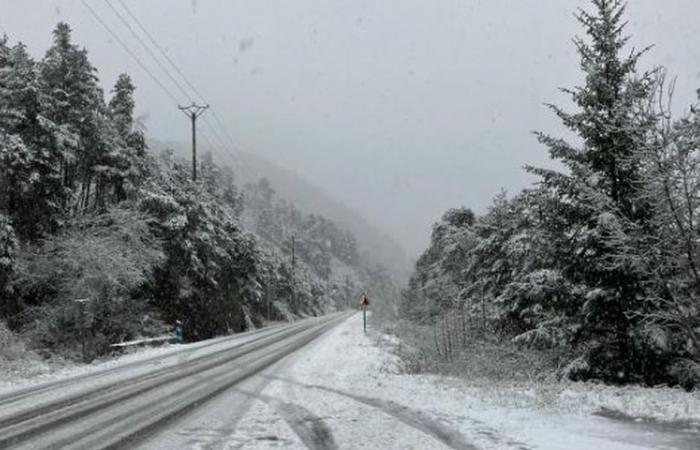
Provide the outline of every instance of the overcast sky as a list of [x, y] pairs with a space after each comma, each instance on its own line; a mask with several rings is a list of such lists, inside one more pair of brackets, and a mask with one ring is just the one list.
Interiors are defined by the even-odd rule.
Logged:
[[[568, 101], [556, 88], [572, 86], [581, 80], [571, 37], [581, 31], [571, 12], [587, 1], [564, 0], [123, 0], [212, 106], [239, 148], [272, 159], [289, 169], [299, 172], [397, 239], [412, 256], [420, 252], [427, 243], [431, 225], [447, 208], [464, 205], [483, 213], [493, 195], [503, 188], [514, 193], [532, 181], [520, 168], [525, 164], [548, 165], [546, 150], [531, 136], [532, 129], [560, 133], [560, 125], [542, 103]], [[148, 133], [156, 139], [189, 140], [189, 125], [174, 104], [78, 0], [0, 0], [0, 30], [28, 45], [30, 52], [40, 58], [50, 44], [52, 26], [61, 19], [74, 29], [74, 40], [87, 48], [104, 86], [108, 88], [122, 71], [130, 72], [137, 85], [137, 113], [147, 116]], [[679, 78], [675, 103], [680, 110], [693, 101], [700, 82], [700, 2], [696, 0], [631, 0], [628, 11], [633, 46], [656, 44], [642, 65], [664, 64]], [[87, 0], [94, 10], [182, 103], [188, 102], [140, 46], [104, 0]], [[204, 123], [202, 129], [211, 142], [217, 142]], [[128, 18], [117, 0], [110, 3]]]

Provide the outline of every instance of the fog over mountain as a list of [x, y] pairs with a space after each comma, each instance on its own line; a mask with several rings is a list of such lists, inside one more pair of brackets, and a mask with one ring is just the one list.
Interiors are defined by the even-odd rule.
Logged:
[[[249, 183], [257, 182], [261, 177], [267, 178], [279, 197], [292, 202], [306, 214], [320, 214], [336, 222], [353, 233], [358, 241], [360, 253], [366, 255], [369, 262], [383, 264], [399, 283], [406, 279], [411, 263], [401, 246], [392, 238], [367, 221], [360, 213], [344, 205], [325, 191], [303, 177], [272, 162], [263, 157], [243, 152], [236, 152], [226, 158], [226, 163], [239, 169], [235, 171], [236, 183], [240, 186]], [[190, 143], [150, 141], [149, 146], [155, 154], [166, 148], [173, 149], [180, 156], [189, 156]], [[205, 152], [212, 150], [205, 145], [201, 150]]]
[[[582, 78], [571, 37], [582, 32], [572, 12], [589, 4], [582, 0], [449, 0], [325, 1], [123, 0], [217, 112], [239, 149], [264, 157], [309, 179], [397, 240], [414, 257], [426, 247], [431, 226], [447, 208], [462, 204], [482, 213], [501, 187], [513, 193], [533, 181], [521, 168], [524, 164], [550, 165], [546, 151], [530, 133], [533, 129], [559, 134], [562, 127], [543, 103], [570, 104], [557, 87], [581, 84]], [[73, 26], [75, 42], [86, 47], [104, 85], [110, 86], [122, 70], [132, 74], [136, 87], [137, 115], [144, 116], [150, 138], [188, 142], [190, 126], [173, 102], [78, 0], [1, 0], [0, 30], [27, 44], [29, 52], [40, 58], [52, 39], [49, 30], [61, 19]], [[697, 0], [633, 0], [627, 11], [632, 46], [656, 45], [640, 63], [646, 69], [657, 63], [668, 65], [671, 75], [678, 75], [676, 108], [685, 110], [699, 84], [700, 57], [695, 49], [699, 27]], [[193, 100], [179, 93], [105, 2], [88, 2], [98, 15], [183, 104]], [[201, 142], [219, 143], [206, 122], [211, 116], [201, 123]], [[110, 2], [124, 16], [119, 2]]]

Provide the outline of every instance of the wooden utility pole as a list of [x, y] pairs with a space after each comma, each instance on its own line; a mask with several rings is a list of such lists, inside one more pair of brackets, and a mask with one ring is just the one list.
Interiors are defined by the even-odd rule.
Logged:
[[295, 237], [296, 236], [292, 235], [291, 240], [291, 249], [292, 267], [293, 272], [295, 268]]
[[178, 105], [178, 108], [191, 119], [192, 133], [192, 178], [195, 182], [197, 178], [197, 163], [196, 140], [196, 120], [210, 105], [196, 105], [194, 102], [190, 105], [185, 107]]
[[484, 285], [482, 281], [481, 288], [481, 311], [482, 319], [481, 321], [482, 329], [485, 329], [485, 315], [486, 317], [485, 310], [485, 298]]
[[295, 307], [295, 267], [296, 263], [295, 252], [295, 237], [296, 236], [292, 235], [291, 240], [291, 298], [291, 302]]

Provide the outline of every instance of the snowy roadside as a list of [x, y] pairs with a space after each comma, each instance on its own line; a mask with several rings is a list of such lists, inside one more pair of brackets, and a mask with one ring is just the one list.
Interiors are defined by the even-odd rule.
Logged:
[[237, 439], [229, 443], [229, 448], [275, 448], [283, 441], [287, 448], [310, 448], [433, 449], [444, 448], [517, 449], [635, 449], [648, 448], [693, 449], [700, 439], [697, 429], [663, 428], [644, 423], [614, 420], [592, 414], [604, 406], [631, 415], [642, 415], [667, 420], [700, 420], [700, 398], [696, 395], [670, 389], [615, 388], [584, 384], [563, 384], [559, 386], [507, 386], [470, 383], [453, 378], [400, 374], [398, 359], [379, 341], [390, 338], [375, 331], [363, 336], [361, 315], [357, 314], [296, 355], [286, 367], [269, 378], [270, 382], [260, 393], [250, 393], [255, 399], [249, 411], [236, 425]]
[[118, 356], [96, 360], [88, 364], [82, 364], [65, 360], [45, 361], [32, 359], [23, 361], [19, 364], [14, 364], [10, 367], [0, 367], [0, 393], [52, 381], [90, 373], [167, 354], [183, 347], [179, 345], [165, 344], [161, 346], [136, 348]]
[[638, 386], [612, 386], [596, 383], [580, 383], [563, 381], [551, 384], [537, 383], [528, 384], [518, 383], [490, 383], [486, 381], [472, 381], [451, 377], [445, 377], [430, 375], [416, 375], [415, 379], [423, 379], [427, 383], [439, 382], [450, 388], [466, 393], [471, 397], [492, 405], [513, 408], [532, 408], [553, 413], [584, 414], [595, 414], [624, 417], [641, 422], [675, 423], [684, 422], [700, 427], [700, 392], [689, 393], [684, 390], [664, 387], [658, 388], [649, 388]]
[[234, 337], [244, 337], [252, 332], [254, 331], [187, 344], [175, 344], [167, 343], [157, 346], [135, 347], [115, 356], [100, 358], [88, 364], [82, 364], [65, 360], [58, 360], [46, 362], [36, 359], [27, 359], [3, 366], [0, 359], [0, 394], [41, 384], [112, 369], [134, 363], [146, 361], [151, 359], [176, 355], [185, 350], [191, 350], [195, 351], [201, 348], [208, 347], [214, 349], [217, 342]]

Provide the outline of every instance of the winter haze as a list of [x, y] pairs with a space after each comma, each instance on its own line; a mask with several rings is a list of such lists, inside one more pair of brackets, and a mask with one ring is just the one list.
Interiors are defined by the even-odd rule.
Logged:
[[[548, 165], [546, 151], [529, 132], [540, 129], [556, 134], [562, 126], [542, 104], [550, 102], [566, 105], [569, 100], [554, 87], [574, 85], [582, 81], [571, 36], [581, 33], [572, 11], [588, 2], [569, 0], [485, 0], [285, 1], [124, 0], [223, 119], [238, 149], [268, 159], [307, 178], [396, 239], [412, 257], [426, 247], [431, 225], [447, 208], [462, 204], [483, 212], [500, 188], [515, 192], [532, 181], [521, 168], [524, 164]], [[112, 85], [118, 73], [128, 71], [135, 81], [137, 114], [145, 118], [150, 138], [188, 143], [189, 125], [174, 104], [79, 1], [1, 0], [0, 29], [16, 40], [24, 41], [36, 58], [50, 46], [52, 28], [60, 19], [72, 25], [75, 42], [85, 46], [105, 88]], [[629, 30], [637, 47], [656, 44], [641, 66], [664, 63], [678, 79], [676, 109], [685, 109], [700, 81], [700, 57], [694, 49], [700, 27], [700, 8], [695, 0], [633, 0], [628, 7]], [[158, 68], [104, 1], [89, 1], [91, 6], [182, 103], [190, 103]], [[202, 129], [202, 144], [218, 143], [206, 124]], [[111, 2], [123, 15], [119, 2]]]

